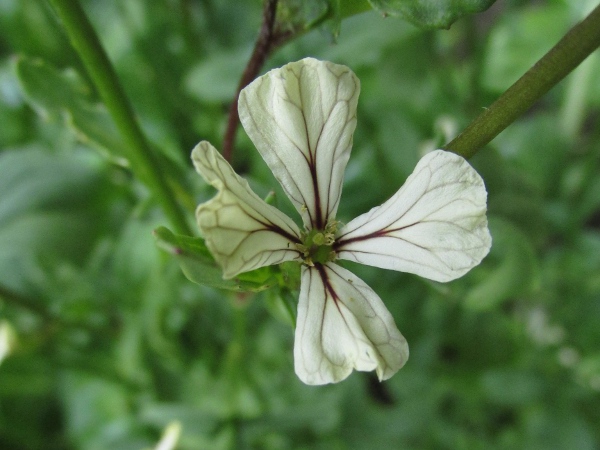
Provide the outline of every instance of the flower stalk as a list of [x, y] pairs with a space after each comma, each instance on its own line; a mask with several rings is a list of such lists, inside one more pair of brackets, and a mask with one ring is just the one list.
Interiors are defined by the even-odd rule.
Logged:
[[453, 140], [445, 146], [445, 149], [456, 153], [466, 158], [473, 156], [477, 151], [487, 144], [519, 117], [554, 86], [579, 65], [588, 56], [600, 46], [600, 4], [585, 19], [574, 27], [547, 53], [489, 107], [484, 110], [466, 129]]
[[223, 142], [223, 155], [226, 160], [231, 162], [236, 131], [239, 120], [238, 111], [238, 101], [239, 95], [242, 89], [255, 79], [264, 63], [275, 47], [274, 43], [275, 37], [274, 29], [278, 0], [265, 0], [263, 11], [263, 20], [260, 31], [251, 56], [241, 78], [232, 104], [229, 111], [228, 120]]
[[113, 68], [93, 28], [80, 4], [77, 0], [51, 0], [51, 4], [59, 17], [72, 45], [78, 54], [125, 142], [127, 148], [132, 170], [136, 176], [150, 188], [174, 228], [181, 234], [191, 234], [191, 230], [186, 219], [185, 213], [175, 200], [175, 196], [161, 170], [160, 165], [139, 125], [132, 108]]

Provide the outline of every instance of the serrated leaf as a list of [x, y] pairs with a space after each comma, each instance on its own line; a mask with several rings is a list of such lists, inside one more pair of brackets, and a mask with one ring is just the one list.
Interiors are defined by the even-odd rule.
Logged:
[[236, 291], [260, 291], [266, 289], [276, 282], [273, 276], [273, 270], [269, 267], [264, 267], [250, 272], [244, 273], [231, 280], [224, 280], [222, 270], [215, 261], [202, 238], [179, 235], [173, 233], [165, 227], [159, 227], [154, 232], [156, 243], [159, 247], [176, 257], [185, 276], [191, 281], [198, 284], [220, 289], [224, 289]]
[[496, 0], [369, 0], [374, 9], [386, 15], [400, 16], [413, 23], [421, 28], [430, 29], [447, 29], [457, 20], [465, 15], [484, 11], [493, 4]]
[[89, 89], [73, 70], [67, 70], [62, 72], [53, 67], [42, 60], [23, 57], [18, 57], [15, 62], [15, 71], [25, 98], [30, 105], [43, 117], [59, 117], [74, 130], [82, 141], [91, 144], [114, 162], [122, 166], [128, 166], [128, 161], [125, 156], [126, 150], [115, 125], [104, 105], [91, 102]]

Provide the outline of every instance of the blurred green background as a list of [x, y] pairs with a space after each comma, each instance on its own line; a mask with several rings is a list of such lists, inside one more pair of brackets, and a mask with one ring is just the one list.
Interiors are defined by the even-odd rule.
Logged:
[[[153, 449], [170, 422], [182, 426], [177, 449], [600, 449], [600, 80], [600, 55], [596, 53], [470, 161], [484, 177], [489, 193], [489, 220], [494, 242], [490, 255], [467, 276], [445, 285], [408, 275], [345, 263], [381, 296], [411, 347], [409, 362], [392, 379], [380, 384], [373, 374], [355, 373], [338, 385], [315, 387], [302, 385], [293, 372], [293, 329], [277, 312], [278, 292], [234, 293], [197, 285], [186, 279], [174, 257], [156, 246], [151, 231], [168, 223], [146, 189], [132, 174], [121, 154], [122, 141], [47, 2], [32, 0], [0, 0], [0, 449]], [[339, 216], [343, 222], [383, 202], [400, 187], [424, 151], [444, 145], [509, 86], [595, 5], [596, 1], [544, 0], [499, 0], [487, 12], [459, 19], [448, 31], [423, 31], [403, 20], [369, 12], [344, 19], [336, 44], [328, 26], [304, 35], [275, 52], [262, 71], [311, 55], [350, 66], [362, 81], [353, 153], [348, 166]], [[189, 153], [198, 140], [207, 139], [220, 149], [229, 105], [261, 24], [261, 1], [175, 0], [88, 1], [82, 2], [165, 169], [178, 184], [177, 196], [192, 222], [194, 206], [215, 193], [191, 169]], [[277, 206], [297, 218], [262, 160], [240, 127], [233, 163], [262, 197], [275, 188]]]

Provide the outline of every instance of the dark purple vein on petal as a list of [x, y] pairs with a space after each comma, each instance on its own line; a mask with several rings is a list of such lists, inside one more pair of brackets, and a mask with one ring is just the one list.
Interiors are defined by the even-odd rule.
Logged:
[[[430, 192], [429, 187], [430, 183], [428, 183], [428, 188], [418, 197], [416, 197], [410, 206], [406, 208], [404, 212], [398, 218], [394, 217], [383, 229], [365, 236], [344, 240], [343, 237], [355, 231], [362, 226], [364, 226], [364, 224], [359, 225], [358, 227], [347, 231], [338, 237], [338, 242], [344, 241], [345, 243], [369, 239], [367, 238], [379, 237], [388, 233], [387, 227], [391, 226], [395, 222], [401, 220], [406, 214], [410, 212], [421, 199], [425, 195]], [[369, 221], [373, 221], [378, 217], [385, 213], [394, 206], [394, 201], [386, 208], [380, 207], [378, 210], [374, 211], [372, 216], [369, 217]], [[424, 170], [429, 169], [428, 167], [425, 167], [415, 175], [415, 179]], [[430, 172], [429, 181], [434, 174]], [[399, 230], [413, 225], [408, 225], [408, 226], [396, 229]], [[381, 206], [385, 205], [385, 203]]]
[[[351, 287], [355, 292], [357, 297], [362, 299], [370, 308], [372, 315], [367, 315], [365, 316], [371, 319], [378, 317], [367, 297], [354, 285], [343, 277], [336, 271], [334, 266], [327, 266], [326, 270], [330, 272], [340, 280], [344, 282], [350, 283]], [[378, 348], [378, 343], [372, 341], [370, 337], [366, 335], [364, 328], [363, 328], [361, 324], [361, 328], [367, 339], [369, 344], [379, 357], [379, 362], [385, 364], [385, 368], [390, 367], [386, 359]], [[384, 324], [383, 328], [386, 334], [388, 345], [392, 338], [388, 329]], [[352, 315], [356, 316], [352, 310], [336, 295], [336, 306], [338, 301], [342, 303], [349, 310]], [[352, 329], [348, 324], [338, 305], [338, 309], [344, 320], [348, 329], [351, 331]], [[362, 339], [362, 337], [357, 336], [352, 333], [356, 339]], [[335, 292], [332, 287], [331, 288], [333, 292]]]
[[[236, 205], [251, 218], [268, 230], [272, 231], [282, 236], [295, 243], [300, 243], [300, 239], [295, 235], [288, 232], [282, 228], [274, 224], [270, 221], [260, 212], [246, 203], [246, 202], [242, 200]], [[224, 187], [234, 194], [238, 199], [239, 197], [231, 188], [225, 180], [228, 180], [221, 168], [217, 165], [214, 169], [215, 173], [217, 170], [220, 175], [220, 179]], [[223, 207], [228, 207], [232, 205], [223, 204]], [[247, 205], [247, 208], [243, 207]], [[237, 231], [243, 231], [242, 229]], [[257, 197], [259, 201], [261, 200]]]
[[337, 137], [336, 144], [332, 153], [330, 168], [330, 173], [328, 185], [327, 208], [327, 221], [332, 219], [333, 211], [336, 210], [340, 200], [343, 181], [343, 173], [339, 180], [337, 190], [338, 194], [333, 206], [330, 203], [334, 168], [335, 168], [337, 161], [344, 153], [344, 149], [338, 153], [337, 151], [339, 147], [340, 141], [350, 120], [348, 116], [349, 108], [349, 100], [340, 100], [339, 88], [341, 84], [340, 80], [344, 75], [348, 74], [348, 70], [337, 75], [327, 67], [328, 71], [337, 79], [336, 100], [332, 107], [328, 113], [328, 119], [324, 122], [328, 123], [331, 118], [331, 114], [340, 103], [344, 103], [347, 105], [346, 118], [344, 125]]
[[[323, 307], [321, 325], [319, 335], [323, 343], [323, 336], [325, 320], [325, 313], [329, 299], [331, 298], [343, 321], [347, 329], [351, 331], [351, 328], [347, 322], [346, 318], [340, 308], [338, 303], [340, 300], [337, 294], [333, 288], [327, 274], [324, 266], [320, 264], [316, 264], [314, 267], [318, 272], [322, 282], [325, 300]], [[339, 365], [330, 359], [327, 355], [325, 351], [323, 351], [324, 357], [329, 361], [331, 365]], [[308, 273], [312, 276], [310, 269]]]
[[[322, 132], [322, 128], [317, 141], [314, 151], [311, 147], [310, 136], [306, 119], [302, 91], [302, 84], [300, 81], [304, 67], [302, 67], [301, 73], [297, 76], [298, 80], [298, 89], [300, 105], [298, 106], [303, 119], [304, 129], [308, 151], [308, 155], [305, 155], [312, 181], [315, 211], [315, 217], [311, 219], [311, 227], [319, 230], [323, 229], [323, 221], [320, 198], [319, 188], [316, 167], [316, 151], [318, 147], [318, 143]], [[309, 209], [309, 216], [310, 214], [310, 207]]]
[[[301, 195], [302, 199], [297, 199], [281, 181], [282, 180], [278, 180], [282, 186], [287, 196], [292, 200], [299, 204], [306, 204], [302, 191], [295, 180], [290, 175], [289, 182], [293, 184], [297, 192]], [[260, 134], [265, 142], [269, 142], [269, 140], [258, 125], [252, 114], [248, 114], [254, 125], [256, 132]], [[282, 167], [289, 171], [282, 159], [279, 156], [276, 150], [270, 145], [271, 154], [276, 157]], [[277, 123], [275, 119], [261, 103], [261, 106], [265, 113], [272, 118], [274, 123]], [[288, 139], [293, 144], [298, 148], [294, 142], [290, 138], [278, 125], [277, 127]], [[248, 99], [244, 96], [240, 98], [248, 106]], [[252, 110], [247, 106], [248, 111]], [[260, 103], [260, 99], [256, 100]], [[284, 101], [288, 101], [285, 98]], [[302, 153], [300, 149], [297, 149]]]

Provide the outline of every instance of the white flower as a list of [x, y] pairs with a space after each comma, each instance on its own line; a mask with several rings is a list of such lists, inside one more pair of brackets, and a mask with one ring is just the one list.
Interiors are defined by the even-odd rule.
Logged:
[[325, 384], [343, 380], [354, 370], [376, 371], [380, 380], [388, 379], [404, 365], [408, 357], [408, 344], [396, 327], [392, 317], [377, 294], [360, 279], [335, 263], [335, 259], [345, 259], [383, 268], [413, 273], [442, 283], [460, 277], [479, 263], [489, 250], [491, 243], [486, 216], [486, 192], [482, 179], [463, 157], [439, 149], [424, 156], [399, 191], [383, 204], [342, 226], [335, 219], [341, 193], [344, 172], [351, 150], [360, 84], [353, 72], [345, 66], [308, 58], [268, 72], [240, 92], [239, 117], [247, 133], [302, 217], [304, 228], [302, 232], [289, 217], [260, 199], [208, 142], [201, 142], [191, 153], [196, 170], [219, 191], [213, 199], [197, 207], [196, 218], [208, 246], [227, 278], [268, 265], [289, 261], [302, 262], [294, 356], [296, 374], [306, 384]]

